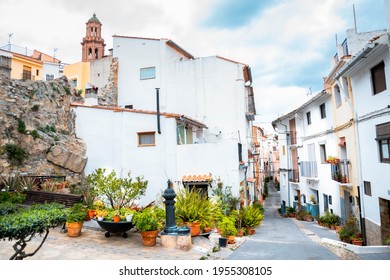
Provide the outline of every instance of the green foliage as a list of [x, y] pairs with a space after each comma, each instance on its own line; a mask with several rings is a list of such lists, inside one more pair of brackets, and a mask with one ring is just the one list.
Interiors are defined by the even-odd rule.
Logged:
[[390, 233], [385, 242], [386, 245], [390, 245]]
[[7, 157], [11, 164], [18, 166], [21, 166], [23, 163], [26, 158], [27, 160], [28, 155], [26, 151], [22, 148], [19, 146], [15, 144], [7, 144], [5, 145], [5, 149], [7, 156]]
[[52, 205], [48, 204], [46, 205], [38, 205], [25, 209], [21, 210], [10, 215], [2, 216], [0, 219], [0, 239], [16, 240], [23, 239], [36, 234], [41, 234], [49, 228], [58, 226], [65, 222], [65, 214], [64, 209], [56, 204]]
[[38, 130], [39, 130], [46, 133], [55, 132], [56, 132], [56, 128], [54, 124], [50, 124], [52, 125], [47, 125], [43, 127], [39, 127]]
[[75, 203], [71, 208], [67, 209], [66, 214], [66, 221], [70, 223], [77, 222], [84, 222], [87, 214], [87, 208], [81, 203]]
[[40, 138], [39, 133], [38, 134], [37, 130], [32, 130], [30, 133], [30, 134], [34, 139], [34, 140], [38, 138]]
[[69, 88], [68, 87], [64, 87], [64, 90], [67, 95], [70, 95], [71, 94]]
[[218, 187], [212, 190], [213, 195], [217, 197], [218, 202], [220, 203], [221, 209], [223, 214], [228, 215], [229, 215], [231, 211], [235, 209], [239, 201], [239, 198], [234, 196], [233, 195], [231, 189], [233, 188], [230, 186], [226, 186], [225, 188], [218, 186]]
[[36, 104], [32, 106], [31, 109], [32, 111], [37, 112], [39, 110], [39, 106], [40, 105]]
[[12, 214], [17, 212], [21, 209], [15, 204], [10, 202], [10, 201], [6, 201], [8, 202], [0, 203], [0, 216], [4, 216]]
[[237, 234], [237, 230], [234, 223], [233, 219], [230, 218], [226, 216], [223, 216], [218, 222], [218, 227], [221, 231], [221, 235], [224, 237], [232, 236], [236, 236]]
[[158, 229], [159, 225], [159, 221], [157, 213], [151, 208], [146, 208], [140, 212], [136, 212], [134, 215], [133, 220], [137, 229], [141, 231], [153, 231]]
[[23, 134], [27, 133], [26, 132], [26, 126], [25, 122], [21, 119], [18, 119], [18, 132], [19, 132]]
[[78, 89], [80, 90], [77, 90], [75, 95], [77, 96], [81, 96], [83, 94], [83, 90], [82, 89]]
[[22, 204], [25, 199], [25, 195], [23, 195], [18, 192], [14, 192], [2, 191], [4, 192], [0, 192], [0, 203], [7, 202], [9, 202], [15, 204]]
[[179, 223], [183, 224], [187, 222], [200, 222], [202, 227], [206, 227], [211, 225], [217, 218], [221, 213], [221, 209], [219, 203], [214, 203], [206, 197], [202, 196], [199, 190], [194, 188], [190, 191], [186, 188], [179, 191], [176, 197], [175, 212], [176, 218]]
[[94, 172], [87, 176], [87, 182], [89, 186], [93, 187], [96, 191], [97, 195], [100, 199], [105, 200], [110, 204], [113, 209], [117, 208], [119, 209], [123, 207], [134, 205], [134, 201], [138, 199], [145, 194], [148, 183], [148, 181], [143, 179], [143, 177], [136, 177], [136, 180], [134, 182], [129, 171], [127, 178], [117, 178], [116, 173], [114, 170], [107, 174], [106, 173], [106, 169], [98, 168]]
[[286, 209], [286, 214], [288, 215], [295, 214], [296, 213], [296, 209], [295, 208], [291, 206], [287, 206]]
[[263, 204], [262, 204], [257, 200], [255, 200], [253, 204], [253, 207], [258, 208], [260, 210], [261, 214], [264, 214], [264, 210], [265, 212], [264, 208]]
[[257, 208], [253, 206], [245, 206], [247, 207], [242, 207], [239, 211], [239, 215], [241, 222], [241, 226], [244, 227], [254, 227], [259, 225], [263, 219], [264, 217], [260, 210]]
[[338, 232], [338, 233], [340, 240], [344, 241], [345, 242], [350, 242], [351, 239], [358, 236], [360, 231], [359, 228], [359, 224], [357, 219], [356, 216], [351, 213], [348, 218], [344, 225], [343, 224]]

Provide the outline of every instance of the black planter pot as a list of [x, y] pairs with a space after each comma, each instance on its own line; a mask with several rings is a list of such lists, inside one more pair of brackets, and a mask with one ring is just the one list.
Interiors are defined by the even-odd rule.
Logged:
[[128, 236], [126, 232], [135, 226], [133, 224], [132, 222], [124, 221], [116, 222], [110, 221], [106, 221], [104, 220], [100, 221], [96, 219], [94, 219], [99, 225], [102, 229], [106, 231], [105, 235], [107, 238], [111, 236], [111, 233], [116, 234], [121, 234], [125, 238]]
[[220, 237], [219, 240], [219, 246], [222, 247], [226, 247], [227, 245], [227, 240], [229, 239], [222, 237]]

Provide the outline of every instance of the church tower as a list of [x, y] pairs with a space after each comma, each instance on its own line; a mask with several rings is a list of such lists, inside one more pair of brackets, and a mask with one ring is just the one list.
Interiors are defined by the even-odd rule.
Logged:
[[101, 28], [102, 24], [101, 23], [94, 12], [92, 17], [88, 21], [86, 24], [86, 35], [83, 39], [82, 44], [81, 42], [82, 48], [82, 61], [85, 62], [91, 61], [102, 58], [104, 55], [104, 46], [105, 48], [104, 40], [101, 36]]

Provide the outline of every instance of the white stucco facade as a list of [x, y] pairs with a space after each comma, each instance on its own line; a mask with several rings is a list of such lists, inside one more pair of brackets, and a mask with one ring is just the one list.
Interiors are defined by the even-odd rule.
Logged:
[[[87, 175], [97, 168], [102, 167], [115, 170], [124, 175], [130, 170], [134, 176], [142, 175], [150, 182], [146, 196], [140, 201], [144, 205], [156, 199], [166, 187], [167, 180], [174, 182], [177, 187], [181, 186], [183, 176], [205, 174], [210, 174], [215, 181], [218, 177], [225, 186], [231, 186], [234, 195], [238, 197], [240, 188], [246, 184], [247, 172], [253, 172], [248, 163], [248, 151], [252, 137], [252, 126], [251, 119], [254, 115], [254, 108], [248, 105], [249, 99], [253, 97], [253, 91], [247, 77], [244, 77], [244, 64], [216, 56], [199, 58], [195, 58], [168, 39], [155, 39], [114, 36], [113, 43], [113, 57], [118, 59], [118, 105], [117, 109], [100, 106], [90, 106], [74, 104], [77, 136], [86, 141], [88, 160], [85, 171]], [[155, 145], [148, 147], [140, 147], [137, 141], [139, 132], [155, 132]], [[179, 143], [178, 137], [185, 137], [178, 132], [186, 126], [184, 134], [188, 133], [186, 123], [192, 125], [191, 142]], [[157, 110], [161, 112], [161, 134], [158, 133], [157, 120]], [[157, 109], [157, 87], [159, 105]], [[210, 185], [209, 192], [213, 186], [215, 182]], [[242, 148], [239, 154], [239, 143]]]

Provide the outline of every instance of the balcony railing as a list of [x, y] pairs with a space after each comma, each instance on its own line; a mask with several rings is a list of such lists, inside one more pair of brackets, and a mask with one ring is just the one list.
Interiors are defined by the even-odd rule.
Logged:
[[317, 162], [318, 161], [302, 161], [300, 162], [300, 166], [301, 176], [303, 177], [314, 178], [318, 177]]
[[331, 164], [331, 175], [333, 180], [342, 183], [350, 183], [350, 179], [349, 168], [350, 161], [347, 159], [342, 159], [338, 162], [334, 163]]
[[289, 175], [289, 181], [292, 182], [297, 182], [298, 184], [299, 180], [299, 171], [294, 169], [290, 170], [289, 169], [288, 177]]

